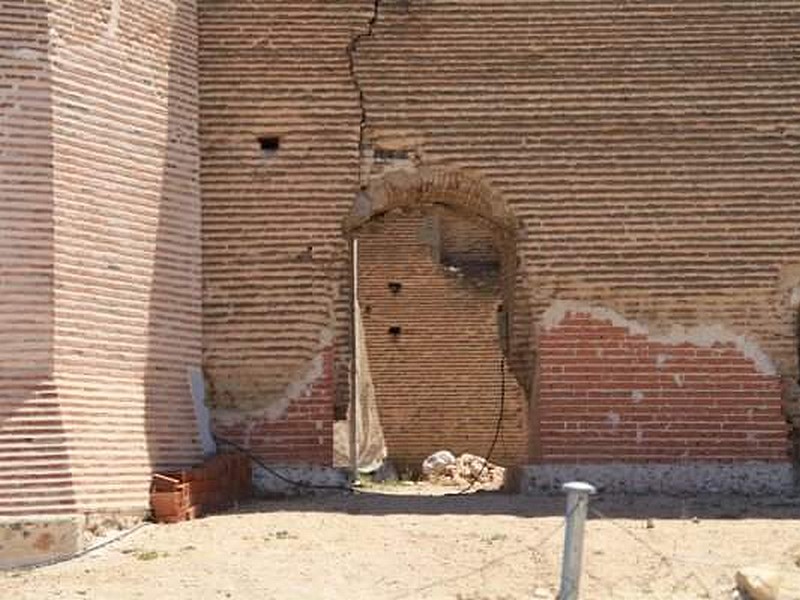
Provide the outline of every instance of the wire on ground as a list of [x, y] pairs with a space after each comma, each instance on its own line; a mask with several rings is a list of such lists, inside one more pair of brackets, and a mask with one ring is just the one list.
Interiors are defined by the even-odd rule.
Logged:
[[124, 539], [143, 528], [153, 524], [147, 521], [142, 521], [131, 528], [123, 531], [113, 537], [105, 539], [78, 552], [70, 555], [56, 558], [30, 565], [15, 568], [16, 571], [29, 571], [50, 566], [69, 561], [76, 560]]
[[277, 470], [269, 466], [247, 449], [237, 443], [214, 434], [215, 441], [223, 445], [228, 445], [246, 456], [253, 462], [274, 477], [290, 485], [298, 488], [307, 489], [346, 491], [352, 493], [356, 491], [350, 486], [331, 484], [316, 484], [300, 480], [295, 480], [284, 475]]
[[[668, 569], [673, 578], [677, 580], [678, 576], [674, 569], [673, 560], [665, 554], [654, 547], [647, 541], [617, 522], [616, 520], [606, 515], [596, 508], [590, 507], [590, 513], [610, 523], [622, 531], [650, 551], [653, 555], [657, 556]], [[711, 591], [699, 575], [693, 569], [688, 569], [688, 575], [685, 579], [692, 578], [698, 583], [705, 593], [707, 597], [711, 597]]]
[[561, 520], [559, 524], [551, 530], [534, 545], [527, 545], [524, 549], [516, 550], [499, 555], [468, 572], [461, 573], [436, 580], [428, 584], [401, 593], [391, 598], [391, 600], [404, 600], [408, 598], [418, 598], [420, 594], [445, 584], [461, 580], [467, 577], [482, 573], [489, 569], [502, 565], [508, 559], [522, 554], [535, 552], [542, 549], [546, 543], [550, 541], [556, 534], [564, 528], [566, 522], [572, 514], [577, 508], [577, 504], [570, 512], [566, 514], [566, 518]]

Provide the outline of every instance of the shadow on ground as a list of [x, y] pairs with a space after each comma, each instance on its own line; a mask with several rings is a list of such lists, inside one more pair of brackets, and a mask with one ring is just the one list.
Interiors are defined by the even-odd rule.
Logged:
[[[278, 499], [256, 499], [242, 505], [235, 511], [240, 513], [285, 512], [308, 512], [341, 513], [357, 515], [385, 516], [406, 514], [429, 515], [504, 515], [520, 517], [537, 517], [562, 516], [565, 508], [565, 496], [529, 496], [496, 492], [478, 492], [463, 494], [457, 492], [429, 494], [374, 490], [365, 490], [354, 493], [329, 493]], [[592, 498], [591, 507], [609, 518], [644, 519], [800, 519], [800, 497], [758, 497], [705, 495], [701, 497], [627, 496], [600, 494]]]

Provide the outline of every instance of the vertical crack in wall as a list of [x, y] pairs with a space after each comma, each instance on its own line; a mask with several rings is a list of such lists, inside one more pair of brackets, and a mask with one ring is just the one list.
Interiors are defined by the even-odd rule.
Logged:
[[355, 69], [355, 56], [361, 42], [365, 39], [372, 37], [376, 23], [379, 17], [381, 0], [374, 0], [372, 15], [369, 20], [365, 29], [356, 34], [351, 40], [347, 47], [348, 62], [349, 72], [355, 89], [358, 95], [358, 99], [360, 114], [359, 132], [358, 153], [358, 177], [359, 189], [364, 189], [362, 160], [364, 144], [364, 133], [366, 128], [367, 116], [364, 99], [364, 92]]

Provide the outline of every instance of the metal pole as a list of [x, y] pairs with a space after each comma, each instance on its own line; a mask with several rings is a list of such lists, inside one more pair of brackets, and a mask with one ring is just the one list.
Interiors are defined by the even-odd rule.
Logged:
[[351, 258], [351, 325], [350, 338], [351, 346], [350, 385], [349, 428], [351, 481], [355, 484], [359, 482], [358, 459], [358, 371], [357, 367], [358, 359], [358, 301], [358, 238], [352, 237], [350, 242]]
[[594, 494], [596, 490], [592, 485], [582, 482], [571, 482], [563, 485], [562, 490], [567, 493], [566, 522], [561, 582], [558, 600], [578, 600], [582, 565], [584, 533], [590, 494]]

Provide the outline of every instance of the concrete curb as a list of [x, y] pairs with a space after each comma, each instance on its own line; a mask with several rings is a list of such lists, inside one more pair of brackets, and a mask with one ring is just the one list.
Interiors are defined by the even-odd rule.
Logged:
[[797, 483], [792, 465], [788, 463], [744, 462], [731, 464], [717, 463], [675, 464], [623, 464], [619, 463], [570, 465], [528, 465], [521, 468], [521, 492], [526, 494], [549, 493], [559, 493], [562, 484], [571, 481], [588, 481], [600, 491], [614, 493], [637, 494], [658, 494], [677, 495], [710, 493], [714, 494], [779, 495], [792, 495], [798, 492]]

